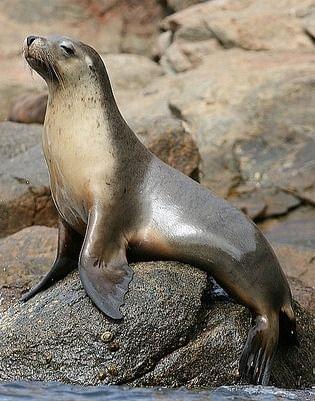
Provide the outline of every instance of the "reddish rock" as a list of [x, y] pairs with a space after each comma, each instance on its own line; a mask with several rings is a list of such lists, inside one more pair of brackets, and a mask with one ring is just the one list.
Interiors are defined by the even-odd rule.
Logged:
[[[56, 210], [50, 195], [49, 181], [47, 168], [43, 157], [41, 145], [37, 145], [18, 155], [15, 158], [8, 160], [0, 166], [0, 188], [1, 192], [0, 205], [0, 237], [8, 235], [29, 226], [38, 224], [41, 225], [55, 226], [57, 222], [57, 215]], [[20, 124], [21, 128], [24, 127]]]
[[280, 222], [269, 229], [266, 233], [267, 238], [270, 240], [279, 259], [281, 265], [288, 276], [299, 279], [305, 286], [315, 288], [315, 230], [314, 219], [310, 218], [306, 214], [305, 218], [300, 217], [300, 219], [294, 219], [287, 221]]
[[289, 276], [289, 281], [293, 297], [301, 306], [310, 312], [315, 316], [315, 291], [314, 287], [306, 286], [303, 282], [296, 278], [290, 277]]
[[13, 302], [18, 300], [21, 296], [21, 294], [38, 282], [41, 276], [45, 274], [50, 268], [53, 262], [56, 253], [57, 241], [57, 229], [40, 226], [33, 226], [22, 230], [0, 241], [0, 314]]
[[174, 129], [171, 127], [166, 127], [163, 132], [151, 135], [148, 143], [147, 144], [148, 149], [166, 163], [184, 173], [199, 182], [199, 173], [200, 155], [197, 146], [190, 133], [182, 127], [178, 127]]
[[46, 111], [47, 99], [48, 98], [47, 94], [26, 94], [16, 99], [8, 113], [8, 120], [15, 122], [26, 123], [38, 123], [42, 124], [44, 120]]

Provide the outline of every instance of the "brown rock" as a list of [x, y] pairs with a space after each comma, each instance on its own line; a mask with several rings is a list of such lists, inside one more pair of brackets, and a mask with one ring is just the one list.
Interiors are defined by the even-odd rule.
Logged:
[[168, 7], [173, 10], [177, 11], [182, 10], [198, 3], [200, 3], [204, 1], [205, 0], [166, 0], [167, 4]]
[[[79, 2], [72, 0], [66, 2], [58, 0], [51, 0], [47, 2], [37, 2], [36, 0], [26, 3], [20, 0], [4, 0], [0, 12], [0, 18], [2, 22], [2, 54], [6, 55], [18, 52], [25, 37], [26, 32], [42, 35], [65, 33], [69, 36], [77, 38], [87, 43], [93, 42], [98, 51], [115, 53], [120, 52], [150, 54], [150, 46], [157, 34], [158, 30], [157, 26], [161, 18], [165, 16], [165, 12], [160, 4], [154, 0], [147, 0], [139, 2], [132, 2], [125, 0], [105, 1], [101, 0], [83, 1]], [[32, 12], [36, 7], [36, 13]]]
[[266, 232], [266, 234], [271, 241], [278, 244], [288, 245], [292, 245], [308, 249], [315, 250], [315, 227], [313, 223], [315, 221], [312, 219], [308, 219], [308, 217], [314, 215], [314, 213], [311, 214], [307, 214], [303, 219], [302, 215], [300, 219], [296, 218], [291, 220], [287, 220], [282, 221], [278, 224]]
[[46, 111], [47, 99], [48, 98], [47, 94], [26, 94], [16, 99], [8, 113], [8, 120], [16, 122], [25, 123], [38, 123], [42, 124], [44, 120]]
[[49, 182], [47, 168], [43, 157], [41, 145], [37, 145], [20, 154], [14, 158], [7, 161], [0, 166], [0, 187], [1, 191], [0, 206], [0, 237], [8, 235], [29, 226], [38, 224], [41, 225], [55, 226], [57, 222], [57, 214], [52, 200], [50, 194]]
[[38, 282], [41, 276], [45, 274], [50, 268], [53, 262], [55, 256], [57, 244], [57, 229], [40, 226], [34, 226], [22, 230], [0, 241], [0, 297], [1, 301], [0, 306], [0, 313], [1, 315], [8, 306], [21, 297], [21, 294]]
[[195, 142], [189, 132], [183, 127], [172, 129], [172, 127], [165, 127], [165, 130], [159, 134], [152, 135], [151, 133], [149, 142], [147, 144], [148, 149], [166, 163], [199, 182], [199, 171], [200, 155]]
[[288, 276], [299, 279], [305, 286], [311, 287], [315, 288], [315, 249], [306, 249], [298, 246], [290, 245], [282, 245], [273, 243], [273, 247], [282, 267]]
[[114, 92], [125, 90], [123, 91], [134, 90], [139, 88], [141, 89], [150, 83], [155, 79], [163, 75], [163, 71], [160, 65], [143, 55], [131, 54], [104, 54], [102, 57], [110, 78], [111, 82], [113, 86]]
[[291, 209], [296, 207], [302, 203], [297, 197], [275, 188], [251, 188], [248, 186], [241, 186], [234, 189], [231, 195], [228, 196], [228, 200], [250, 217], [252, 220], [259, 220], [276, 216], [281, 216], [287, 213]]
[[314, 287], [310, 287], [305, 285], [303, 282], [296, 278], [290, 277], [289, 276], [289, 281], [293, 297], [301, 306], [310, 312], [314, 315], [315, 315], [315, 291]]
[[[288, 213], [283, 216], [277, 216], [277, 218], [270, 218], [257, 223], [264, 232], [271, 232], [275, 228], [280, 226], [284, 223], [296, 221], [313, 221], [315, 218], [315, 208], [310, 205], [301, 205], [297, 208], [292, 210]], [[297, 239], [297, 237], [294, 238]]]
[[296, 278], [302, 282], [307, 287], [311, 287], [315, 288], [315, 229], [313, 216], [315, 212], [312, 214], [305, 213], [305, 217], [303, 217], [303, 213], [299, 213], [298, 218], [288, 219], [269, 227], [265, 233], [267, 237], [271, 242], [278, 257], [281, 265], [289, 277]]
[[219, 49], [220, 47], [215, 39], [211, 38], [212, 39], [206, 40], [193, 42], [177, 41], [171, 44], [165, 51], [160, 60], [160, 63], [164, 70], [169, 73], [178, 73], [186, 71], [195, 67], [199, 65], [202, 61], [205, 56], [213, 53]]
[[166, 69], [180, 72], [195, 67], [197, 63], [185, 62], [185, 44], [190, 42], [203, 41], [203, 46], [194, 48], [194, 58], [198, 61], [198, 52], [202, 60], [202, 54], [210, 54], [214, 48], [213, 41], [217, 42], [218, 47], [227, 48], [238, 47], [243, 49], [256, 51], [269, 50], [278, 51], [298, 49], [312, 49], [313, 43], [310, 24], [303, 21], [312, 11], [312, 0], [297, 1], [293, 0], [285, 0], [275, 4], [273, 0], [259, 1], [228, 0], [224, 2], [214, 1], [208, 1], [188, 8], [166, 17], [161, 24], [162, 29], [172, 32], [173, 42], [165, 51], [165, 56], [162, 56], [163, 65], [167, 65]]

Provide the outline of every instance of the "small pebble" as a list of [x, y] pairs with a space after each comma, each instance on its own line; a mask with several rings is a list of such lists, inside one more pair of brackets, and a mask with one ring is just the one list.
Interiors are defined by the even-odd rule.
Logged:
[[108, 331], [107, 331], [101, 334], [101, 340], [106, 343], [108, 343], [112, 341], [114, 336], [112, 332]]
[[108, 374], [112, 376], [117, 376], [118, 374], [118, 370], [116, 365], [114, 364], [110, 364], [109, 366], [108, 364], [107, 370]]
[[114, 341], [110, 343], [109, 346], [109, 350], [112, 352], [118, 351], [120, 347], [118, 342], [116, 341]]
[[99, 380], [103, 380], [107, 377], [107, 373], [106, 370], [102, 369], [104, 370], [100, 370], [98, 373], [98, 378]]

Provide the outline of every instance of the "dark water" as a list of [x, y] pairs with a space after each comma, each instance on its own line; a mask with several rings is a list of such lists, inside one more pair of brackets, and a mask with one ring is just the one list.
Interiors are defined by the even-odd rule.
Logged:
[[40, 401], [44, 400], [55, 401], [91, 401], [95, 400], [106, 401], [204, 401], [291, 401], [315, 401], [315, 391], [294, 391], [277, 389], [272, 387], [263, 387], [259, 386], [255, 387], [220, 387], [213, 390], [194, 391], [183, 389], [147, 389], [112, 386], [86, 387], [67, 385], [56, 383], [28, 382], [16, 382], [12, 383], [4, 383], [0, 384], [0, 401]]

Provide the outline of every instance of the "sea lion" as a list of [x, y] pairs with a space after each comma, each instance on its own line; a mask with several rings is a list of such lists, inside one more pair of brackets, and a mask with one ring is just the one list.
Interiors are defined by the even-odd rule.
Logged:
[[242, 212], [183, 174], [165, 164], [146, 149], [124, 120], [116, 104], [105, 67], [98, 53], [86, 44], [64, 37], [45, 37], [28, 36], [24, 44], [24, 53], [28, 64], [43, 77], [48, 85], [49, 95], [43, 135], [43, 146], [50, 177], [52, 195], [60, 217], [58, 256], [51, 270], [36, 287], [23, 297], [25, 301], [61, 278], [78, 266], [83, 285], [91, 299], [104, 314], [114, 319], [122, 319], [121, 308], [133, 274], [127, 261], [148, 260], [176, 260], [196, 266], [206, 271], [236, 300], [250, 309], [253, 315], [253, 321], [240, 361], [240, 373], [254, 383], [268, 384], [271, 362], [277, 346], [279, 333], [293, 342], [297, 335], [290, 288], [273, 250], [259, 229]]

